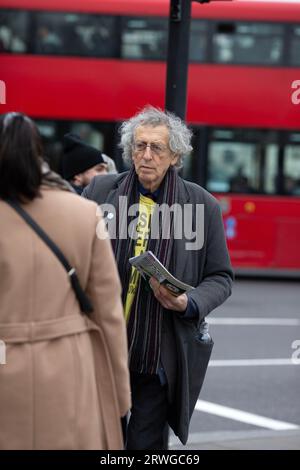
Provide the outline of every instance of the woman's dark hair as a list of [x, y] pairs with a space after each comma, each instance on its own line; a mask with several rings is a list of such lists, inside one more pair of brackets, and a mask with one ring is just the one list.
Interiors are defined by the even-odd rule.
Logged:
[[30, 201], [39, 195], [39, 190], [42, 180], [42, 173], [41, 166], [43, 153], [41, 139], [40, 135], [36, 126], [32, 120], [24, 114], [13, 112], [0, 116], [0, 198], [6, 198], [15, 199], [21, 202], [25, 202]]

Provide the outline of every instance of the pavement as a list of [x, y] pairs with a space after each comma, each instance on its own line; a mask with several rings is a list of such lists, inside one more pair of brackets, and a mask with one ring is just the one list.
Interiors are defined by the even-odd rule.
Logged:
[[169, 449], [185, 451], [192, 450], [300, 450], [300, 428], [296, 430], [280, 431], [259, 430], [212, 432], [191, 434], [187, 443], [184, 447], [174, 435], [170, 436], [169, 443]]
[[210, 331], [215, 342], [213, 353], [202, 390], [190, 423], [190, 432], [187, 445], [183, 446], [175, 435], [170, 432], [169, 449], [183, 452], [191, 450], [300, 450], [300, 409], [299, 400], [300, 378], [300, 365], [292, 364], [291, 358], [296, 354], [300, 360], [300, 336], [299, 283], [288, 280], [254, 280], [240, 279], [235, 282], [233, 295], [228, 301], [209, 315]]

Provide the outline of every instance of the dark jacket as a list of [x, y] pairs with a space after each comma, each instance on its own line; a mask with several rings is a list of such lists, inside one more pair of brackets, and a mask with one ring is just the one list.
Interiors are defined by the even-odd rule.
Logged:
[[[172, 268], [172, 274], [182, 281], [195, 287], [188, 295], [193, 299], [198, 308], [199, 316], [196, 320], [183, 319], [178, 312], [166, 310], [163, 318], [161, 348], [161, 359], [168, 381], [169, 400], [170, 404], [169, 417], [169, 425], [184, 444], [187, 440], [190, 419], [200, 392], [213, 344], [204, 343], [198, 340], [199, 325], [210, 312], [223, 303], [230, 294], [233, 276], [225, 238], [222, 218], [220, 208], [216, 199], [204, 189], [198, 185], [179, 178], [178, 191], [178, 204], [192, 204], [193, 217], [196, 213], [196, 204], [204, 204], [204, 243], [201, 249], [188, 251], [185, 244], [191, 241], [184, 238], [174, 240]], [[112, 175], [95, 177], [90, 184], [83, 192], [83, 196], [100, 204], [106, 202], [115, 205], [117, 188], [123, 180], [127, 173]]]

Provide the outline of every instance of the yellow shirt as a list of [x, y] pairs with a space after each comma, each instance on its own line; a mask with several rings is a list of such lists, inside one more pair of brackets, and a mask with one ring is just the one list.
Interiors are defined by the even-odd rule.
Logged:
[[[134, 256], [137, 256], [145, 252], [147, 247], [150, 230], [150, 225], [151, 217], [154, 211], [155, 203], [152, 199], [145, 196], [141, 194], [139, 202], [139, 217], [136, 230], [138, 234], [138, 238], [136, 240], [134, 251]], [[128, 320], [133, 302], [136, 292], [140, 275], [136, 268], [132, 266], [130, 277], [126, 299], [124, 309], [126, 322]]]

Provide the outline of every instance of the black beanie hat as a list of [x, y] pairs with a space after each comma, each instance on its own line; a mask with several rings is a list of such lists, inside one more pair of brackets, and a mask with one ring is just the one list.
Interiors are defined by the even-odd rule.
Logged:
[[74, 176], [83, 172], [101, 163], [105, 163], [103, 158], [101, 152], [93, 147], [84, 143], [78, 135], [70, 133], [64, 135], [63, 142], [62, 172], [62, 176], [67, 180], [71, 180]]

